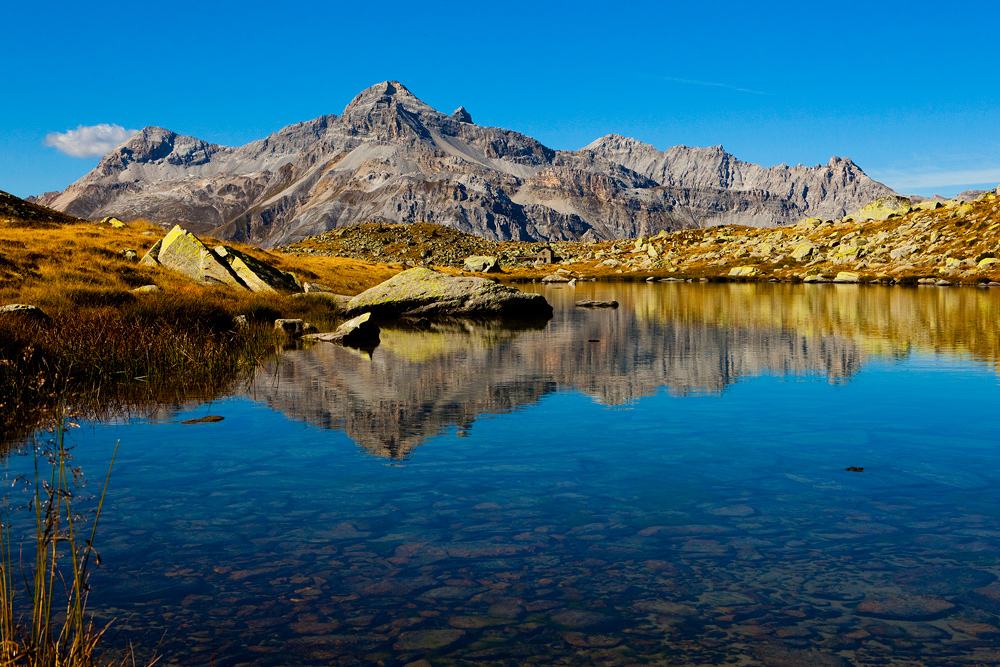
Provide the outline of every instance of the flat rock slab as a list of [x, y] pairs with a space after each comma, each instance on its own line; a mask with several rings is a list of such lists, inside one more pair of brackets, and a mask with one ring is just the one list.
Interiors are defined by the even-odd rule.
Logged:
[[457, 317], [482, 318], [534, 319], [551, 317], [552, 308], [542, 295], [528, 294], [483, 278], [473, 277], [457, 277], [419, 267], [404, 271], [384, 282], [352, 298], [347, 307], [347, 315], [353, 316], [368, 312], [379, 318], [394, 317]]
[[603, 301], [601, 300], [580, 300], [575, 303], [576, 307], [585, 308], [619, 308], [619, 302], [612, 300]]
[[880, 598], [870, 598], [863, 601], [856, 607], [859, 615], [891, 620], [929, 620], [945, 616], [955, 609], [955, 605], [939, 597], [928, 595], [900, 595]]
[[214, 415], [208, 415], [206, 416], [182, 421], [181, 423], [187, 425], [199, 424], [208, 423], [214, 423], [219, 422], [224, 420], [224, 416]]

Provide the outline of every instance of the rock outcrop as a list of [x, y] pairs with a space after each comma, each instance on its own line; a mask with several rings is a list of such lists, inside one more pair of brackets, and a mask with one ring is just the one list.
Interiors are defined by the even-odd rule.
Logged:
[[347, 315], [354, 315], [369, 312], [378, 317], [432, 317], [530, 319], [552, 317], [552, 308], [543, 296], [524, 292], [486, 279], [473, 277], [457, 277], [420, 267], [404, 271], [384, 282], [352, 298], [347, 307]]
[[659, 231], [731, 223], [772, 227], [810, 215], [833, 217], [893, 191], [869, 179], [852, 161], [835, 158], [827, 166], [765, 168], [741, 162], [721, 149], [675, 147], [664, 153], [633, 140], [610, 135], [579, 151], [555, 151], [518, 132], [475, 125], [463, 107], [448, 116], [429, 107], [398, 82], [387, 81], [364, 90], [338, 116], [330, 115], [294, 125], [239, 148], [222, 146], [149, 126], [105, 156], [96, 168], [62, 192], [42, 194], [38, 202], [92, 221], [112, 214], [127, 222], [141, 217], [162, 223], [179, 223], [196, 233], [273, 247], [359, 222], [437, 223], [494, 240], [583, 240], [635, 237]]
[[334, 332], [309, 334], [303, 338], [314, 340], [334, 343], [350, 347], [365, 348], [374, 348], [380, 343], [380, 328], [372, 317], [370, 311], [342, 323]]
[[281, 271], [231, 247], [223, 245], [211, 249], [195, 236], [177, 225], [164, 238], [156, 242], [140, 261], [148, 266], [162, 266], [181, 273], [202, 284], [221, 284], [254, 292], [302, 292], [301, 285], [293, 274]]

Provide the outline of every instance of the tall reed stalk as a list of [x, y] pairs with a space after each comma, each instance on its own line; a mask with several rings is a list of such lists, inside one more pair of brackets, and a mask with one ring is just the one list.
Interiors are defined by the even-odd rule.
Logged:
[[[5, 495], [0, 535], [0, 665], [24, 667], [87, 667], [98, 664], [98, 647], [108, 627], [97, 627], [87, 612], [89, 566], [100, 559], [94, 549], [94, 541], [118, 447], [114, 451], [90, 526], [83, 526], [76, 493], [81, 469], [70, 466], [71, 456], [65, 444], [65, 410], [61, 406], [56, 413], [53, 441], [47, 450], [33, 445], [33, 484], [27, 509], [33, 513], [34, 534], [17, 541], [13, 529], [27, 523], [14, 521], [9, 497]], [[34, 543], [33, 563], [26, 563], [20, 548], [23, 542]]]

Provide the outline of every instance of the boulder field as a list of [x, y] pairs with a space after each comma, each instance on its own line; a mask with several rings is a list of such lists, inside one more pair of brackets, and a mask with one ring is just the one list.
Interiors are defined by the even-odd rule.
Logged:
[[[972, 201], [936, 200], [913, 204], [907, 197], [889, 196], [874, 201], [854, 213], [837, 220], [806, 218], [794, 225], [772, 229], [730, 226], [659, 233], [650, 237], [594, 243], [584, 242], [527, 243], [490, 241], [425, 223], [398, 225], [371, 223], [336, 230], [281, 249], [302, 256], [335, 256], [438, 267], [452, 272], [480, 268], [479, 257], [495, 258], [502, 272], [492, 274], [498, 280], [540, 280], [551, 274], [567, 279], [582, 278], [634, 279], [647, 277], [686, 280], [703, 278], [744, 281], [953, 283], [986, 283], [1000, 281], [1000, 192], [988, 191]], [[553, 264], [545, 263], [543, 250], [551, 250]], [[465, 263], [473, 255], [477, 261]]]

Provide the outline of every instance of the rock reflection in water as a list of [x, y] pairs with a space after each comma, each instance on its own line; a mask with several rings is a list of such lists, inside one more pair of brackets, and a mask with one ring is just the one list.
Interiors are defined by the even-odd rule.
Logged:
[[[720, 317], [718, 298], [671, 300], [681, 292], [661, 286], [637, 286], [629, 289], [630, 307], [598, 312], [576, 309], [558, 293], [554, 299], [562, 313], [545, 328], [534, 330], [507, 329], [498, 323], [450, 322], [421, 329], [383, 328], [382, 344], [370, 355], [326, 343], [290, 353], [260, 369], [254, 385], [254, 396], [290, 417], [344, 432], [374, 455], [395, 458], [406, 456], [414, 447], [449, 428], [467, 429], [479, 415], [513, 411], [557, 390], [577, 390], [608, 406], [627, 404], [664, 388], [673, 394], [718, 393], [741, 378], [767, 373], [780, 375], [818, 373], [835, 382], [849, 378], [860, 369], [866, 354], [858, 342], [831, 332], [805, 332], [748, 318], [746, 326], [733, 323], [739, 312]], [[727, 291], [708, 289], [694, 293], [716, 298]], [[654, 295], [651, 303], [636, 303], [636, 296]]]

